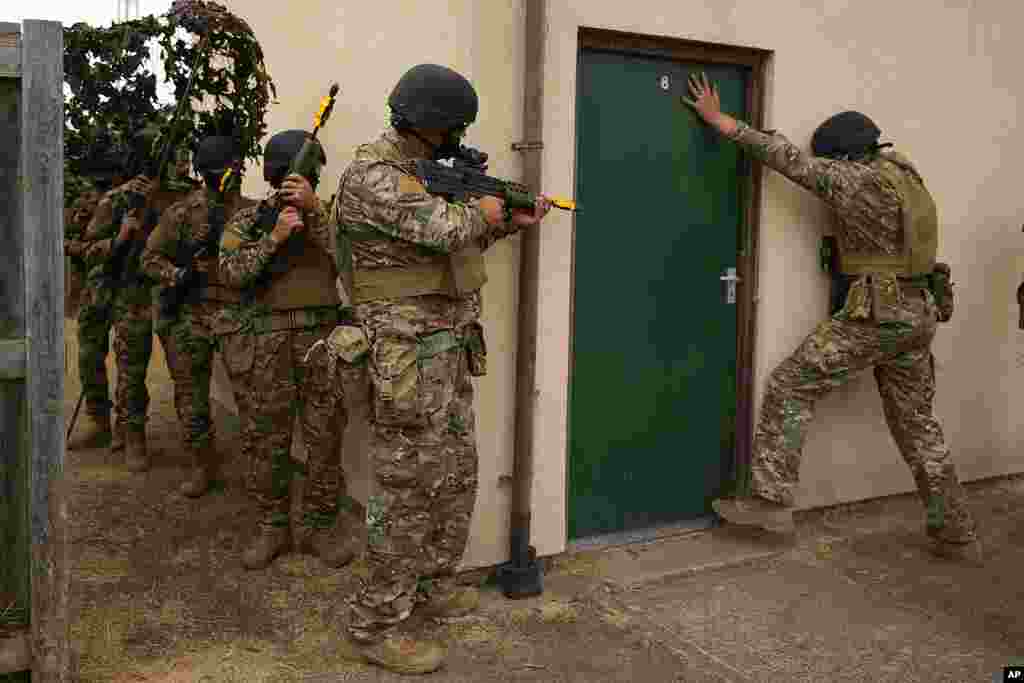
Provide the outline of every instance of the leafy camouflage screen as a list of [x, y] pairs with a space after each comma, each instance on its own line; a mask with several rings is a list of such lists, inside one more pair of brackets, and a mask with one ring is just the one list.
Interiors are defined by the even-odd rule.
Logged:
[[[202, 136], [213, 134], [236, 136], [245, 157], [253, 160], [263, 153], [259, 142], [266, 132], [265, 115], [276, 90], [264, 64], [262, 49], [248, 24], [217, 3], [200, 0], [175, 0], [166, 15], [146, 17], [99, 28], [79, 23], [65, 29], [65, 197], [68, 204], [91, 183], [88, 179], [119, 165], [129, 156], [131, 136], [142, 128], [155, 123], [160, 129], [155, 145], [166, 135], [173, 108], [158, 101], [158, 76], [151, 71], [150, 46], [156, 42], [164, 68], [167, 87], [172, 88], [176, 102], [185, 92], [194, 64], [198, 64], [189, 104], [179, 128], [181, 149], [191, 150]], [[196, 55], [201, 48], [206, 53], [196, 62]]]

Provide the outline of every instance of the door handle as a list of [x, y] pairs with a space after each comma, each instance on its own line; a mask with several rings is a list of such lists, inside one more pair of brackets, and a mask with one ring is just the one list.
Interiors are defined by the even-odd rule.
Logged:
[[731, 304], [736, 304], [736, 283], [743, 279], [737, 275], [737, 269], [734, 267], [727, 267], [725, 275], [720, 276], [720, 281], [726, 282], [726, 303]]

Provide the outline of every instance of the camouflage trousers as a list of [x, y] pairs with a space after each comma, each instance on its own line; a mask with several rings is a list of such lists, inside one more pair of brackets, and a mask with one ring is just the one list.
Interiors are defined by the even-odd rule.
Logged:
[[872, 367], [883, 403], [887, 424], [902, 456], [912, 472], [920, 498], [927, 511], [927, 534], [950, 541], [973, 540], [976, 529], [939, 423], [932, 410], [935, 391], [934, 363], [930, 348], [936, 329], [935, 305], [930, 293], [910, 289], [893, 308], [892, 320], [879, 322], [866, 314], [858, 315], [852, 305], [817, 326], [792, 355], [770, 373], [754, 438], [752, 465], [752, 490], [756, 496], [793, 506], [803, 445], [809, 424], [813, 419], [815, 403], [833, 389], [845, 384], [854, 373]]
[[[432, 592], [449, 590], [466, 547], [478, 488], [478, 456], [476, 447], [473, 387], [463, 346], [444, 342], [431, 346], [430, 336], [411, 341], [408, 337], [382, 335], [379, 329], [369, 348], [369, 360], [354, 366], [338, 361], [334, 370], [318, 371], [334, 380], [323, 385], [334, 393], [315, 401], [310, 421], [319, 421], [321, 434], [330, 431], [325, 420], [333, 419], [343, 427], [345, 401], [351, 411], [358, 401], [371, 401], [368, 451], [373, 473], [367, 507], [368, 544], [365, 555], [370, 576], [352, 601], [349, 625], [350, 637], [359, 642], [374, 642], [409, 617], [415, 605]], [[341, 429], [327, 440], [340, 438]]]
[[86, 413], [98, 417], [107, 417], [110, 413], [111, 405], [106, 363], [106, 358], [110, 350], [111, 308], [97, 300], [98, 289], [88, 287], [82, 290], [80, 306], [77, 319], [78, 355], [78, 368], [80, 381], [85, 398]]
[[114, 350], [117, 372], [117, 379], [114, 404], [117, 415], [117, 428], [121, 433], [144, 432], [150, 399], [146, 381], [153, 345], [153, 306], [150, 300], [140, 301], [136, 291], [125, 290], [114, 293], [112, 308], [112, 320], [114, 331]]
[[176, 412], [183, 430], [185, 445], [192, 450], [200, 450], [210, 445], [215, 437], [215, 429], [211, 418], [210, 395], [213, 355], [217, 345], [212, 326], [220, 305], [213, 302], [204, 302], [196, 304], [183, 304], [177, 319], [159, 323], [157, 329], [174, 384], [174, 401]]
[[[240, 332], [221, 338], [224, 359], [240, 411], [243, 451], [248, 457], [247, 488], [261, 510], [261, 524], [265, 526], [289, 526], [290, 487], [294, 474], [302, 467], [290, 457], [296, 417], [304, 430], [308, 388], [314, 386], [318, 377], [307, 369], [306, 358], [311, 346], [330, 331], [334, 325], [322, 325], [316, 327], [257, 333]], [[306, 527], [332, 527], [337, 516], [339, 495], [346, 491], [339, 450], [309, 447], [309, 437], [303, 434], [307, 450], [306, 477], [301, 523]]]

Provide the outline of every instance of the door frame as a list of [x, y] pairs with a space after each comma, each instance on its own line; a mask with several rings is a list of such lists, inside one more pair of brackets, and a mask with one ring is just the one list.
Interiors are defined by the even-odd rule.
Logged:
[[[737, 284], [736, 418], [734, 447], [731, 462], [727, 463], [727, 490], [731, 484], [736, 493], [746, 493], [748, 488], [754, 425], [754, 381], [758, 292], [758, 261], [763, 170], [760, 163], [753, 163], [749, 155], [740, 154], [740, 187], [742, 224], [744, 231], [736, 257], [737, 273], [741, 279]], [[746, 98], [749, 124], [757, 129], [763, 129], [767, 72], [773, 52], [768, 50], [580, 26], [577, 35], [577, 69], [584, 51], [593, 49], [629, 55], [660, 57], [680, 61], [716, 63], [750, 67]], [[573, 229], [570, 255], [569, 356], [570, 368], [575, 366], [576, 233]], [[566, 437], [566, 458], [571, 457], [572, 411], [570, 406]], [[566, 483], [566, 524], [570, 518], [571, 495], [568, 477]], [[566, 397], [571, 403], [573, 375], [570, 371]], [[574, 156], [575, 175], [580, 173], [578, 156]], [[577, 123], [574, 144], [578, 145], [579, 127]], [[575, 98], [578, 107], [579, 92]]]

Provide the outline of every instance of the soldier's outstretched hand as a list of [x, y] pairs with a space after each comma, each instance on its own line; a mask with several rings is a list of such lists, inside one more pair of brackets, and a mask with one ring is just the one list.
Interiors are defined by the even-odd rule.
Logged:
[[708, 80], [706, 73], [701, 72], [699, 79], [695, 74], [691, 74], [688, 79], [689, 89], [693, 99], [682, 97], [680, 99], [694, 109], [705, 122], [713, 124], [721, 113], [720, 97], [716, 86]]
[[300, 175], [296, 174], [290, 174], [283, 181], [281, 187], [282, 199], [289, 204], [299, 209], [304, 212], [312, 212], [316, 207], [317, 199], [311, 185], [307, 179]]

